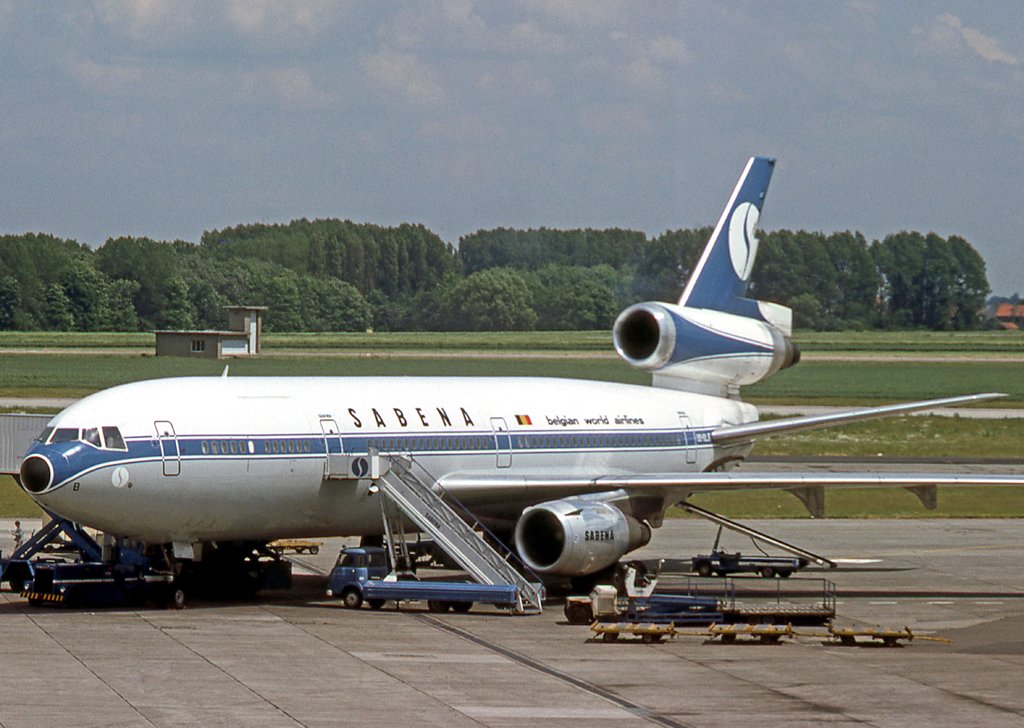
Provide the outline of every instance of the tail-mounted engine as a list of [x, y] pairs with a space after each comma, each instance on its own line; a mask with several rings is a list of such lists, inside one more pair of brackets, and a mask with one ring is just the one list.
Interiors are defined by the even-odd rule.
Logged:
[[791, 313], [788, 308], [773, 303], [755, 302], [764, 320], [721, 311], [687, 307], [668, 303], [646, 302], [633, 305], [622, 312], [614, 323], [613, 336], [616, 351], [625, 361], [636, 368], [654, 372], [657, 386], [719, 394], [759, 381], [799, 361], [799, 350], [789, 337]]
[[530, 507], [523, 512], [515, 531], [515, 541], [518, 552], [525, 563], [536, 573], [567, 576], [580, 576], [596, 572], [615, 563], [625, 554], [648, 543], [651, 537], [651, 528], [608, 502], [598, 502], [592, 495], [546, 502]]

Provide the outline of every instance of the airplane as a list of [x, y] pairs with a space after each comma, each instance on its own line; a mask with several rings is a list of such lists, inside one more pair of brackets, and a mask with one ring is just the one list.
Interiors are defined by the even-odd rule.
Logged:
[[652, 373], [652, 386], [551, 378], [439, 377], [199, 377], [159, 379], [121, 385], [87, 396], [55, 415], [24, 456], [17, 479], [40, 506], [71, 521], [158, 548], [178, 563], [200, 560], [211, 548], [285, 538], [381, 535], [381, 496], [361, 457], [375, 452], [410, 457], [433, 488], [453, 495], [490, 528], [511, 540], [526, 565], [544, 577], [585, 577], [612, 568], [626, 554], [648, 543], [670, 507], [701, 491], [783, 488], [800, 497], [812, 512], [821, 512], [823, 489], [834, 486], [904, 486], [932, 506], [936, 484], [1024, 484], [1020, 477], [890, 473], [752, 473], [735, 469], [753, 449], [756, 438], [989, 399], [999, 394], [980, 394], [760, 422], [756, 407], [740, 399], [740, 390], [800, 361], [788, 307], [745, 297], [758, 246], [756, 230], [776, 160], [752, 156], [745, 167], [678, 302], [639, 302], [620, 313], [611, 331], [615, 349], [628, 364]]

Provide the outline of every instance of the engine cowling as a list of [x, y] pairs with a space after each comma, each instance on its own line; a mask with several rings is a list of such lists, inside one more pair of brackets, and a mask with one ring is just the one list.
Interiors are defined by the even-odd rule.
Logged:
[[518, 521], [515, 532], [515, 543], [520, 556], [527, 565], [537, 573], [566, 576], [580, 576], [596, 572], [615, 563], [625, 554], [648, 543], [651, 537], [651, 527], [628, 515], [610, 503], [593, 502], [583, 497], [545, 502], [526, 509]]
[[700, 383], [716, 389], [755, 383], [799, 361], [799, 350], [789, 337], [789, 309], [775, 304], [757, 303], [766, 321], [716, 310], [685, 307], [664, 303], [646, 302], [633, 305], [622, 312], [614, 323], [613, 336], [616, 351], [625, 361], [636, 368], [654, 372], [658, 376]]

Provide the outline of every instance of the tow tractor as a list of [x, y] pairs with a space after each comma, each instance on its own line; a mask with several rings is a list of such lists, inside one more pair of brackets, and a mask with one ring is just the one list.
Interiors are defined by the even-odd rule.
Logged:
[[[149, 548], [132, 540], [105, 536], [102, 546], [81, 526], [47, 511], [50, 521], [6, 559], [0, 559], [0, 582], [7, 582], [11, 590], [18, 592], [33, 606], [46, 604], [95, 607], [150, 603], [184, 608], [187, 593], [194, 591], [215, 594], [251, 593], [261, 589], [289, 588], [291, 580], [291, 564], [259, 544], [243, 543], [237, 545], [223, 544], [211, 550], [201, 566], [190, 564], [173, 566], [168, 553], [160, 548]], [[66, 557], [45, 556], [47, 547], [59, 543]]]
[[[0, 560], [0, 580], [7, 582], [12, 590], [20, 592], [30, 605], [57, 604], [68, 606], [110, 606], [150, 602], [182, 608], [185, 602], [185, 594], [168, 565], [163, 568], [153, 566], [140, 548], [121, 542], [105, 550], [80, 526], [51, 514], [51, 521], [13, 554], [11, 558]], [[77, 551], [77, 560], [50, 557], [33, 558], [48, 545], [62, 539]]]
[[343, 548], [329, 577], [327, 595], [340, 598], [345, 607], [355, 609], [361, 607], [364, 602], [374, 609], [381, 609], [387, 601], [426, 601], [430, 612], [468, 612], [477, 601], [511, 609], [516, 607], [518, 600], [517, 587], [513, 584], [486, 584], [467, 582], [418, 580], [414, 575], [407, 573], [393, 573], [388, 563], [388, 552], [384, 548], [366, 546]]
[[601, 622], [626, 620], [637, 623], [709, 624], [723, 619], [721, 600], [716, 596], [693, 594], [654, 594], [662, 565], [660, 561], [655, 575], [647, 575], [639, 562], [629, 562], [623, 566], [623, 577], [619, 587], [612, 585], [596, 585], [589, 596], [571, 596], [566, 599], [564, 613], [569, 624], [589, 624], [595, 621]]

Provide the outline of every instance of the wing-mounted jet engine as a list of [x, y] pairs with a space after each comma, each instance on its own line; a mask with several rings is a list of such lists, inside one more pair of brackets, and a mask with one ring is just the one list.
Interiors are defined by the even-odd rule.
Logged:
[[621, 313], [614, 324], [613, 339], [617, 353], [630, 365], [654, 373], [654, 386], [720, 395], [737, 396], [738, 387], [759, 381], [799, 361], [799, 350], [791, 340], [792, 310], [778, 304], [744, 298], [758, 247], [756, 227], [775, 161], [766, 157], [751, 157], [678, 303], [649, 302], [634, 304]]
[[625, 554], [647, 544], [651, 538], [651, 526], [626, 513], [611, 502], [627, 498], [625, 491], [614, 491], [549, 501], [527, 508], [516, 525], [515, 540], [517, 550], [524, 562], [536, 573], [546, 575], [580, 576], [594, 573], [614, 564]]

